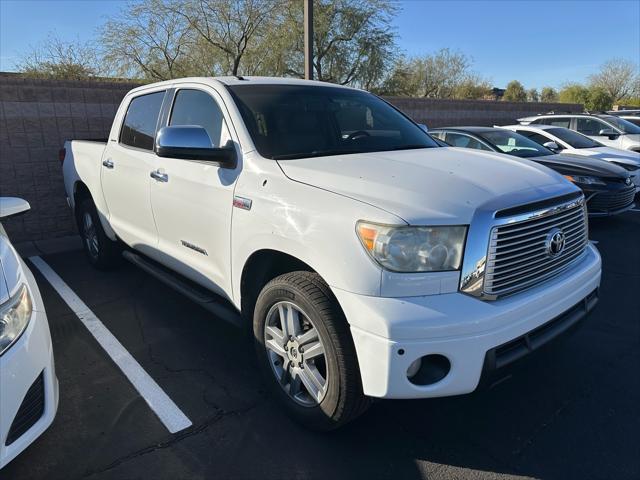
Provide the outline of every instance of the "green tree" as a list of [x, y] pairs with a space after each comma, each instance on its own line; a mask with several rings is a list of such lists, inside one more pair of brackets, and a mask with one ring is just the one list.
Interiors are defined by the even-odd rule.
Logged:
[[514, 80], [509, 82], [507, 86], [504, 94], [502, 100], [506, 101], [519, 102], [525, 102], [527, 99], [527, 94], [523, 86], [518, 80]]
[[488, 94], [491, 88], [489, 82], [472, 71], [471, 66], [472, 62], [471, 58], [460, 52], [452, 51], [448, 49], [442, 49], [434, 53], [422, 56], [409, 58], [403, 57], [399, 58], [381, 88], [381, 92], [390, 95], [435, 98], [482, 98]]
[[548, 87], [544, 87], [541, 91], [540, 100], [542, 102], [552, 103], [558, 101], [558, 94], [556, 90], [551, 87], [546, 86]]
[[592, 111], [605, 111], [611, 109], [613, 104], [613, 100], [610, 94], [604, 88], [595, 86], [590, 88], [588, 92], [588, 97], [584, 105], [587, 110]]
[[566, 84], [559, 92], [558, 98], [561, 103], [578, 103], [586, 105], [589, 100], [589, 90], [581, 84], [576, 83]]
[[[314, 5], [314, 56], [313, 61], [314, 79], [341, 84], [350, 84], [370, 89], [380, 83], [393, 63], [397, 55], [394, 31], [391, 22], [397, 10], [395, 4], [388, 0], [315, 0]], [[288, 2], [280, 33], [285, 49], [283, 61], [285, 65], [285, 74], [300, 77], [304, 77], [303, 34], [303, 2]]]
[[538, 102], [540, 101], [540, 97], [537, 89], [533, 88], [526, 91], [527, 98], [527, 102]]

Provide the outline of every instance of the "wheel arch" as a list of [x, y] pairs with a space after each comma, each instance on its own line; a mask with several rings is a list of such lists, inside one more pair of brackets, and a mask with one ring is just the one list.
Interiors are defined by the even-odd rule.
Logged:
[[314, 268], [307, 263], [293, 255], [279, 250], [265, 248], [253, 252], [247, 259], [243, 266], [240, 281], [240, 308], [244, 318], [251, 320], [252, 313], [258, 296], [263, 287], [271, 280], [276, 277], [283, 274], [295, 271], [306, 271], [318, 273]]
[[77, 180], [73, 186], [73, 214], [77, 225], [79, 225], [78, 208], [79, 203], [89, 198], [94, 204], [98, 213], [99, 218], [106, 235], [112, 240], [117, 240], [117, 236], [111, 227], [107, 218], [101, 210], [87, 184], [81, 180]]

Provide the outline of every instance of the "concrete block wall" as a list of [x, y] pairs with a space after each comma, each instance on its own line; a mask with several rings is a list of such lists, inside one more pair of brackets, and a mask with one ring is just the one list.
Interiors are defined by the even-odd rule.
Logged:
[[[77, 232], [65, 200], [61, 167], [57, 154], [66, 139], [91, 139], [107, 137], [117, 108], [124, 95], [139, 84], [119, 82], [71, 81], [25, 79], [17, 74], [0, 74], [0, 196], [19, 196], [30, 202], [32, 210], [24, 215], [2, 222], [14, 242], [36, 241], [68, 236]], [[431, 127], [454, 125], [488, 125], [512, 123], [519, 117], [552, 110], [582, 111], [582, 105], [529, 103], [463, 100], [439, 100], [416, 98], [388, 97], [389, 101], [420, 123], [424, 123]]]
[[34, 241], [65, 236], [75, 233], [75, 225], [65, 200], [61, 167], [57, 154], [66, 139], [80, 139], [103, 138], [107, 136], [118, 105], [126, 92], [138, 85], [119, 82], [82, 82], [27, 79], [14, 75], [0, 75], [0, 196], [17, 196], [26, 199], [31, 205], [31, 212], [2, 222], [14, 242]]
[[391, 97], [385, 97], [388, 101], [419, 123], [425, 124], [429, 127], [460, 126], [485, 126], [504, 125], [517, 123], [516, 119], [550, 111], [561, 111], [580, 112], [584, 110], [582, 104], [542, 103], [514, 102], [483, 100], [441, 100], [421, 98]]

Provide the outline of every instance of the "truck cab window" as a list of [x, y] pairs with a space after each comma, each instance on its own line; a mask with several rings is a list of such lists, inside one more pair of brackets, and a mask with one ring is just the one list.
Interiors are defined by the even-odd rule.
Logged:
[[182, 89], [177, 92], [173, 107], [171, 114], [169, 125], [174, 126], [187, 125], [203, 127], [209, 135], [213, 147], [219, 147], [225, 145], [229, 137], [223, 115], [216, 101], [207, 93], [201, 90], [189, 89]]
[[135, 97], [130, 103], [125, 117], [120, 136], [120, 143], [125, 145], [153, 151], [155, 133], [159, 114], [162, 104], [165, 92], [161, 91]]

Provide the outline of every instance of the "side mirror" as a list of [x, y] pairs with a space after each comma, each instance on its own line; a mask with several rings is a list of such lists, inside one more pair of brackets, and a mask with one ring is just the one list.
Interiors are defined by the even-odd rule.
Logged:
[[614, 139], [618, 137], [619, 135], [615, 130], [611, 129], [603, 129], [599, 131], [598, 135], [601, 136], [606, 136], [610, 139]]
[[30, 210], [30, 204], [25, 200], [20, 198], [10, 197], [0, 197], [0, 218], [5, 218], [17, 215], [25, 212]]
[[211, 140], [207, 132], [203, 127], [197, 126], [168, 126], [161, 128], [156, 137], [155, 152], [158, 156], [162, 157], [179, 159], [194, 160], [217, 163], [221, 168], [235, 168], [237, 160], [235, 148], [230, 143], [222, 147], [213, 147]]
[[418, 124], [419, 127], [426, 133], [428, 133], [428, 128], [426, 124]]
[[562, 150], [562, 149], [555, 141], [544, 142], [543, 146], [553, 151], [557, 151]]

